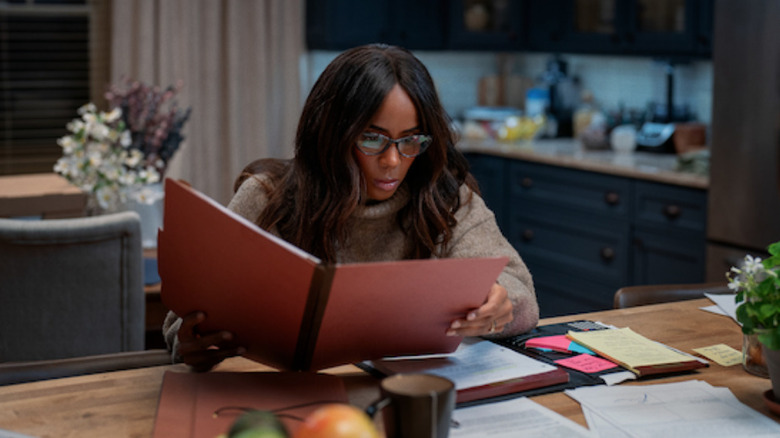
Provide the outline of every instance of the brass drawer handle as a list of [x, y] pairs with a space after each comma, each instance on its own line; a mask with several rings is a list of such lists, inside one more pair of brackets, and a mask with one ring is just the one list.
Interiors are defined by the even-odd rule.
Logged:
[[521, 181], [521, 186], [525, 188], [531, 188], [533, 185], [533, 179], [529, 177], [523, 177]]
[[675, 219], [681, 215], [682, 209], [677, 205], [673, 204], [669, 204], [665, 206], [663, 210], [663, 214], [669, 219]]
[[532, 229], [525, 229], [522, 234], [522, 239], [527, 242], [533, 240], [534, 236], [534, 233]]
[[615, 257], [615, 251], [613, 248], [609, 247], [603, 247], [600, 251], [601, 258], [606, 261], [610, 261], [614, 259]]
[[618, 205], [620, 202], [620, 196], [617, 192], [611, 191], [606, 193], [604, 198], [606, 203], [609, 205]]

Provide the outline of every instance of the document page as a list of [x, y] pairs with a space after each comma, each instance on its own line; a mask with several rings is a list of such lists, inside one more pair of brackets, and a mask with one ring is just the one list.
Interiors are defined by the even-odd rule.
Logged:
[[450, 429], [449, 438], [514, 438], [518, 437], [529, 438], [569, 437], [574, 438], [595, 437], [589, 431], [578, 424], [543, 406], [524, 397], [506, 401], [479, 405], [471, 407], [456, 409], [453, 414], [453, 425]]
[[457, 390], [465, 389], [547, 372], [556, 370], [556, 367], [511, 350], [489, 341], [473, 338], [465, 338], [453, 353], [446, 355], [405, 356], [401, 357], [383, 359], [389, 363], [400, 361], [411, 361], [437, 358], [446, 359], [441, 361], [439, 366], [434, 366], [424, 369], [426, 373], [438, 375], [449, 379], [455, 383]]
[[672, 438], [706, 438], [748, 436], [753, 437], [780, 437], [780, 424], [743, 404], [726, 388], [716, 388], [703, 381], [686, 381], [659, 385], [607, 387], [587, 387], [564, 391], [581, 404], [590, 428], [604, 438], [619, 438], [628, 437], [651, 438], [657, 437]]
[[555, 370], [556, 367], [534, 359], [488, 341], [482, 340], [475, 342], [464, 340], [455, 352], [449, 355], [450, 365], [439, 369], [433, 369], [427, 372], [445, 377], [456, 383], [456, 389], [469, 388]]
[[738, 306], [735, 300], [735, 294], [715, 294], [705, 293], [705, 296], [715, 303], [715, 305], [721, 314], [729, 316], [733, 320], [739, 324], [736, 317], [736, 309]]

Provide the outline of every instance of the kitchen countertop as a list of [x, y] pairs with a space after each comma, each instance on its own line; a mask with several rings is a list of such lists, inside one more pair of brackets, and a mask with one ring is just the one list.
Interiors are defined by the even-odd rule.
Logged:
[[700, 189], [707, 189], [709, 185], [709, 177], [703, 175], [677, 170], [677, 154], [659, 154], [647, 152], [616, 152], [609, 150], [589, 150], [584, 148], [580, 141], [568, 138], [560, 139], [539, 139], [522, 143], [506, 143], [489, 140], [480, 140], [462, 139], [458, 144], [458, 148], [464, 152], [481, 153], [588, 171], [614, 175]]

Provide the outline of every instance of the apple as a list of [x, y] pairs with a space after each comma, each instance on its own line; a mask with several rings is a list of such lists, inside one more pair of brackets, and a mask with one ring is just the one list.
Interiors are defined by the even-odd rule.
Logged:
[[306, 417], [303, 423], [295, 433], [293, 438], [379, 438], [379, 434], [372, 421], [365, 412], [353, 406], [346, 404], [333, 403], [325, 405], [317, 409]]

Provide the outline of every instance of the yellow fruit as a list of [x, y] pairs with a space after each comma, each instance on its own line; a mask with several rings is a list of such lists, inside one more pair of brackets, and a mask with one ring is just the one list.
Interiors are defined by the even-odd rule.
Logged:
[[271, 411], [254, 410], [250, 410], [239, 417], [232, 425], [228, 433], [228, 438], [287, 438], [288, 436], [286, 429], [282, 422]]
[[294, 433], [294, 438], [379, 438], [379, 434], [372, 421], [365, 412], [353, 406], [345, 404], [328, 404], [319, 408], [307, 416], [300, 428]]

